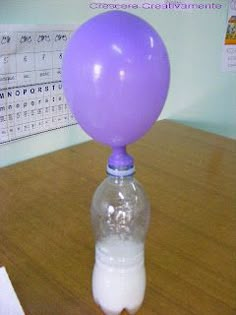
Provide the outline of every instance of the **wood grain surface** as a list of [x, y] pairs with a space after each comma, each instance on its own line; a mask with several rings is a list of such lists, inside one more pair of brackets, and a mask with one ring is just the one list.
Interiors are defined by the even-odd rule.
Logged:
[[[151, 200], [152, 210], [151, 223], [146, 243], [147, 290], [144, 303], [137, 315], [236, 315], [236, 142], [232, 140], [168, 121], [159, 121], [144, 138], [130, 146], [129, 152], [136, 158], [136, 177], [143, 185]], [[90, 202], [94, 191], [105, 176], [105, 167], [109, 149], [93, 142], [89, 142], [11, 166], [0, 170], [0, 264], [5, 266], [18, 296], [27, 315], [89, 315], [102, 314], [93, 301], [91, 291], [91, 276], [94, 260], [94, 243], [90, 221]]]

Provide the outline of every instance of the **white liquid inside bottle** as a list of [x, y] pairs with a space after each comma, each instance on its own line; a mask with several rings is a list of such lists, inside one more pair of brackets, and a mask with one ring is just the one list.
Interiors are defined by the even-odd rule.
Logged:
[[133, 241], [121, 240], [114, 237], [111, 237], [102, 242], [98, 242], [96, 245], [96, 253], [95, 264], [93, 272], [92, 286], [94, 299], [96, 303], [100, 306], [106, 315], [118, 315], [125, 309], [131, 314], [135, 314], [143, 302], [146, 284], [146, 277], [144, 263], [144, 248], [143, 243], [138, 243]]

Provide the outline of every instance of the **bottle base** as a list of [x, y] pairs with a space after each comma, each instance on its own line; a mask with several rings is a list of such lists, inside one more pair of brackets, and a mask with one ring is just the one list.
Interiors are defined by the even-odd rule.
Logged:
[[133, 309], [121, 309], [123, 310], [116, 312], [118, 311], [112, 311], [102, 307], [97, 303], [96, 303], [101, 309], [105, 315], [119, 315], [123, 312], [122, 311], [126, 310], [129, 315], [135, 315], [141, 306], [140, 304], [138, 307], [137, 307]]
[[145, 271], [144, 266], [140, 266], [129, 271], [125, 270], [113, 269], [104, 270], [102, 266], [95, 264], [93, 275], [93, 283], [92, 288], [94, 301], [103, 311], [105, 315], [117, 315], [121, 314], [124, 309], [131, 315], [135, 314], [141, 306], [143, 302], [145, 291]]
[[94, 300], [100, 307], [106, 315], [120, 315], [124, 309], [131, 315], [135, 314], [142, 304], [144, 298], [146, 283], [146, 275], [144, 263], [144, 253], [143, 244], [129, 241], [121, 241], [115, 238], [111, 238], [101, 243], [96, 243], [96, 254], [92, 280], [92, 288]]

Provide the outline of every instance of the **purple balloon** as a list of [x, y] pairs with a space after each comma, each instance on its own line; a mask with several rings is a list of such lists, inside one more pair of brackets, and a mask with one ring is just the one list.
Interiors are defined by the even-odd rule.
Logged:
[[170, 68], [167, 51], [162, 40], [154, 28], [142, 19], [132, 14], [121, 11], [111, 11], [95, 16], [80, 26], [73, 35], [66, 48], [63, 60], [63, 80], [64, 92], [72, 112], [80, 125], [91, 137], [98, 141], [113, 147], [122, 147], [137, 140], [144, 135], [156, 120], [164, 105], [168, 92], [170, 76]]

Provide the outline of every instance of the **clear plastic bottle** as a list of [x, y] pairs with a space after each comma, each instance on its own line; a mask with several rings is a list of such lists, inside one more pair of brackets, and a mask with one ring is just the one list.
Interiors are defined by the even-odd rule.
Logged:
[[117, 169], [107, 168], [108, 177], [98, 186], [93, 197], [91, 208], [92, 223], [95, 234], [96, 243], [95, 256], [95, 263], [93, 272], [92, 287], [95, 302], [100, 306], [106, 315], [118, 315], [125, 309], [131, 314], [135, 314], [142, 304], [144, 296], [146, 284], [146, 275], [144, 261], [144, 243], [150, 217], [150, 205], [142, 187], [134, 177], [134, 167], [132, 166], [127, 169]]

